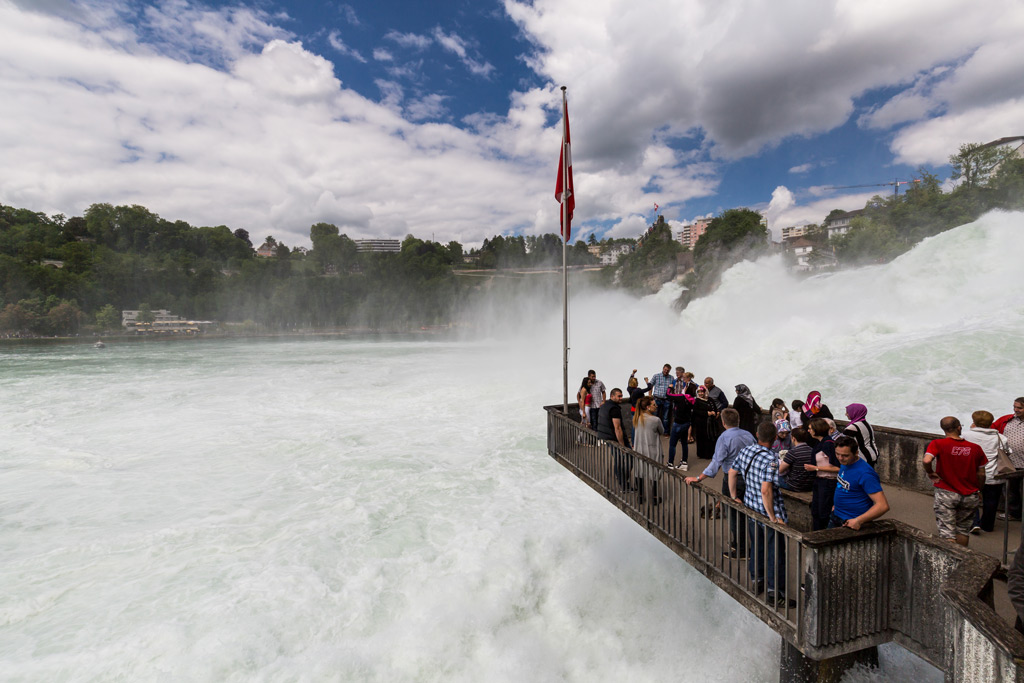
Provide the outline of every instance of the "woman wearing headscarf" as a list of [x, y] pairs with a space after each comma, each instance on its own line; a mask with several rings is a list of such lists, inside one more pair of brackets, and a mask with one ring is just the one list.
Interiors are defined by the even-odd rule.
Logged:
[[715, 446], [720, 430], [716, 403], [709, 396], [708, 389], [701, 383], [697, 388], [697, 394], [692, 408], [691, 423], [691, 429], [696, 445], [696, 457], [702, 459], [709, 460], [713, 457]]
[[739, 384], [734, 387], [737, 394], [732, 407], [738, 411], [740, 415], [740, 422], [739, 427], [749, 432], [756, 437], [756, 429], [761, 417], [762, 410], [751, 394], [749, 388], [744, 384]]
[[858, 446], [858, 452], [874, 469], [878, 458], [878, 452], [874, 437], [873, 429], [866, 419], [868, 409], [862, 404], [854, 403], [846, 406], [846, 415], [850, 422], [841, 432], [857, 440]]
[[820, 391], [811, 391], [808, 395], [801, 410], [801, 418], [803, 426], [809, 426], [810, 421], [816, 418], [832, 418], [834, 417], [827, 405], [822, 403]]

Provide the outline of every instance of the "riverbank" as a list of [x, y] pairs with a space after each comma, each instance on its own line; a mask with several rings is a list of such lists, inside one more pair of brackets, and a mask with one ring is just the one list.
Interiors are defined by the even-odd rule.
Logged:
[[392, 339], [415, 339], [443, 337], [463, 328], [452, 326], [422, 328], [414, 330], [358, 328], [244, 333], [206, 333], [195, 335], [155, 334], [144, 335], [128, 334], [118, 334], [65, 337], [20, 337], [0, 338], [0, 347], [60, 345], [92, 345], [101, 340], [104, 344], [162, 342], [192, 342], [216, 340], [247, 339], [277, 339], [315, 338]]

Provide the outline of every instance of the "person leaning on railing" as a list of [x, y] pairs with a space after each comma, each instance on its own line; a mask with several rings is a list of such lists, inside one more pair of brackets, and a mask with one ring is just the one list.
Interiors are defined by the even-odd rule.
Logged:
[[830, 515], [828, 528], [845, 526], [858, 531], [863, 524], [884, 515], [890, 509], [877, 473], [868, 462], [858, 455], [858, 445], [855, 438], [848, 436], [839, 436], [835, 443], [835, 454], [841, 465], [837, 480], [838, 484], [835, 491], [833, 509]]
[[[778, 480], [779, 456], [769, 447], [778, 434], [772, 422], [762, 422], [757, 428], [757, 443], [742, 449], [733, 462], [728, 472], [729, 490], [733, 499], [769, 519], [773, 523], [786, 524], [788, 519]], [[756, 594], [763, 588], [767, 589], [766, 599], [770, 605], [782, 606], [786, 604], [786, 591], [785, 587], [786, 565], [785, 551], [777, 552], [776, 531], [751, 517], [746, 520], [749, 553], [748, 570]], [[744, 484], [741, 498], [739, 483], [742, 479]]]
[[[736, 457], [742, 449], [756, 443], [754, 437], [748, 432], [739, 428], [739, 414], [735, 409], [725, 408], [721, 414], [722, 421], [726, 429], [718, 438], [712, 460], [704, 471], [696, 477], [686, 477], [686, 483], [694, 485], [708, 478], [713, 477], [721, 470], [727, 473]], [[729, 550], [725, 551], [724, 556], [734, 559], [746, 557], [746, 528], [738, 519], [739, 515], [736, 510], [729, 508], [731, 542]], [[728, 477], [723, 477], [722, 494], [729, 496], [730, 492]]]

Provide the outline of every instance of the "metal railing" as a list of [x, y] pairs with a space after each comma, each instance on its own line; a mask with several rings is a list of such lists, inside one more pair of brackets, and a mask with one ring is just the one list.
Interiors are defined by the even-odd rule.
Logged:
[[[894, 520], [877, 521], [861, 530], [837, 529], [806, 533], [775, 523], [717, 491], [684, 483], [684, 473], [606, 440], [553, 406], [548, 408], [548, 450], [552, 457], [609, 500], [805, 654], [819, 660], [894, 640], [947, 672], [959, 672], [952, 680], [1005, 680], [1010, 668], [1024, 682], [1024, 638], [993, 612], [992, 581], [999, 568], [998, 560], [959, 547]], [[978, 661], [998, 661], [1001, 673], [978, 677]]]
[[549, 450], [554, 458], [610, 500], [716, 583], [736, 597], [742, 595], [750, 607], [777, 630], [797, 639], [801, 630], [804, 598], [800, 578], [807, 561], [799, 532], [783, 524], [776, 524], [725, 495], [702, 486], [692, 486], [685, 483], [683, 474], [619, 444], [598, 438], [595, 432], [564, 416], [558, 411], [549, 411]]

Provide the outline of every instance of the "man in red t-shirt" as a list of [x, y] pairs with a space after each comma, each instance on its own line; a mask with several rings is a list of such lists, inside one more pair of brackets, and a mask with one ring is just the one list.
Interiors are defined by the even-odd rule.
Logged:
[[[957, 418], [948, 415], [939, 422], [946, 437], [930, 442], [923, 459], [924, 469], [935, 486], [933, 507], [940, 537], [950, 539], [963, 546], [968, 546], [970, 531], [975, 514], [981, 502], [980, 487], [984, 485], [987, 457], [981, 447], [961, 437], [962, 426]], [[933, 470], [932, 461], [937, 461], [937, 467]]]

